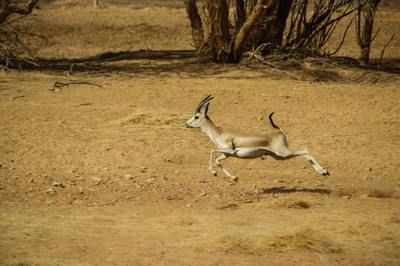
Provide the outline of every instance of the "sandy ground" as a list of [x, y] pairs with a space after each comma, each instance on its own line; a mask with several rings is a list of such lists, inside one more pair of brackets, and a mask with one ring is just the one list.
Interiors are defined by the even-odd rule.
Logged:
[[[9, 71], [0, 73], [0, 263], [4, 265], [400, 265], [400, 178], [398, 173], [400, 157], [399, 75], [380, 71], [355, 70], [333, 65], [323, 69], [310, 59], [295, 72], [246, 66], [224, 66], [198, 63], [191, 59], [149, 60], [144, 58], [103, 64], [87, 71]], [[43, 57], [87, 57], [103, 51], [164, 50], [190, 50], [190, 32], [182, 9], [165, 7], [128, 9], [120, 6], [109, 6], [100, 10], [52, 5], [42, 7], [33, 19], [36, 31], [48, 36], [47, 44], [36, 52]], [[303, 157], [280, 162], [271, 158], [252, 160], [228, 159], [225, 165], [240, 178], [234, 186], [221, 172], [216, 178], [207, 171], [209, 152], [213, 147], [209, 139], [198, 130], [185, 128], [184, 124], [191, 116], [198, 101], [207, 94], [215, 95], [208, 114], [223, 129], [250, 133], [271, 131], [265, 117], [274, 110], [276, 123], [286, 131], [292, 148], [307, 148], [332, 175], [328, 177], [319, 176]], [[52, 90], [55, 81], [67, 82], [72, 80], [89, 82], [102, 87], [88, 84], [72, 85], [56, 91]], [[399, 57], [396, 40], [387, 52], [390, 57]], [[393, 21], [397, 11], [386, 9], [387, 21]]]

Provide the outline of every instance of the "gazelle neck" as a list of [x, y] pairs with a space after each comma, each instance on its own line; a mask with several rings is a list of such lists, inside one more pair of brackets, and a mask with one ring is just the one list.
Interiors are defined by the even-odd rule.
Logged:
[[220, 134], [221, 134], [221, 130], [216, 127], [216, 126], [209, 117], [206, 117], [204, 121], [201, 125], [201, 130], [211, 139], [213, 143], [217, 144], [217, 139]]

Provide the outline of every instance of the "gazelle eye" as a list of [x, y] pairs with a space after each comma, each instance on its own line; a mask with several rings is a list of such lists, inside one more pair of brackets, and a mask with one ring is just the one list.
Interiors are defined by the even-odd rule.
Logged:
[[193, 118], [198, 119], [199, 119], [199, 115], [198, 117], [197, 115]]

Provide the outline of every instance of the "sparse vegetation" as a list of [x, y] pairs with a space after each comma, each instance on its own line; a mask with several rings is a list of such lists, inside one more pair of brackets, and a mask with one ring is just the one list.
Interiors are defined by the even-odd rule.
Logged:
[[[38, 45], [31, 35], [20, 34], [22, 43], [34, 48], [35, 66], [16, 61], [22, 70], [12, 67], [0, 69], [0, 261], [2, 265], [222, 265], [400, 265], [400, 185], [399, 170], [400, 80], [398, 62], [400, 47], [400, 28], [390, 26], [397, 24], [400, 1], [382, 0], [375, 18], [374, 32], [381, 28], [370, 49], [370, 64], [381, 57], [381, 48], [387, 47], [382, 69], [373, 70], [371, 66], [354, 68], [360, 55], [354, 20], [336, 58], [305, 57], [301, 49], [298, 54], [261, 46], [245, 50], [240, 64], [218, 64], [195, 58], [192, 39], [192, 29], [182, 0], [100, 0], [101, 8], [93, 8], [93, 1], [65, 0], [41, 0], [39, 8], [15, 22], [18, 27], [28, 25], [29, 33], [46, 36], [46, 45]], [[215, 96], [208, 113], [224, 130], [241, 133], [269, 133], [268, 114], [275, 111], [276, 122], [290, 137], [291, 147], [308, 147], [331, 173], [331, 177], [321, 177], [313, 172], [304, 158], [294, 158], [291, 162], [277, 161], [267, 156], [261, 160], [230, 160], [226, 165], [242, 178], [233, 186], [220, 170], [215, 178], [207, 173], [211, 144], [203, 135], [184, 127], [198, 101], [209, 93]], [[342, 42], [342, 33], [348, 26], [353, 13], [340, 23], [321, 52], [333, 52]], [[244, 13], [238, 12], [241, 21]]]
[[[356, 21], [358, 41], [362, 50], [361, 61], [368, 63], [370, 43], [373, 41], [372, 34], [375, 13], [380, 1], [374, 0], [367, 0], [363, 1], [355, 0], [304, 1], [296, 0], [253, 0], [219, 1], [207, 0], [201, 5], [195, 0], [186, 0], [187, 13], [191, 23], [194, 44], [199, 53], [217, 62], [239, 62], [243, 54], [249, 53], [251, 55], [257, 54], [259, 60], [261, 56], [279, 51], [289, 55], [293, 53], [297, 56], [327, 56], [336, 54], [340, 48], [354, 19], [350, 20], [340, 33], [342, 40], [334, 50], [330, 51], [325, 47], [337, 29], [338, 24], [343, 22], [349, 16], [355, 17]], [[199, 13], [199, 9], [203, 11]]]

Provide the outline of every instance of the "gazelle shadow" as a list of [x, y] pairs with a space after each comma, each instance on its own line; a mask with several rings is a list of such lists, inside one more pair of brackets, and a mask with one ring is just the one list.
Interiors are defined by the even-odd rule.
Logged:
[[330, 194], [332, 191], [328, 189], [314, 188], [289, 188], [287, 187], [281, 186], [279, 187], [265, 188], [259, 189], [259, 193], [262, 194], [279, 194], [298, 193], [309, 193], [326, 194]]

